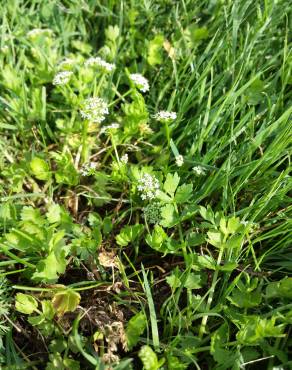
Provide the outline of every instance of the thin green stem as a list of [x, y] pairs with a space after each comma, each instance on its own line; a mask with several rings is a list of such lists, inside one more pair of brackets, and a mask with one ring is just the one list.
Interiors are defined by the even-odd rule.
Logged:
[[89, 155], [89, 150], [87, 137], [88, 129], [88, 124], [89, 124], [87, 120], [85, 120], [83, 125], [82, 138], [82, 151], [81, 153], [82, 163], [86, 163], [88, 159]]
[[[210, 311], [211, 306], [213, 299], [215, 291], [215, 287], [217, 282], [219, 272], [218, 268], [217, 268], [214, 273], [213, 277], [210, 291], [209, 296], [207, 302], [206, 308], [206, 312]], [[208, 319], [208, 315], [207, 315], [202, 318], [202, 320], [201, 325], [199, 331], [199, 337], [202, 338], [206, 331], [206, 327]], [[223, 254], [224, 249], [222, 248], [220, 248], [220, 249], [217, 260], [217, 267], [220, 266]]]

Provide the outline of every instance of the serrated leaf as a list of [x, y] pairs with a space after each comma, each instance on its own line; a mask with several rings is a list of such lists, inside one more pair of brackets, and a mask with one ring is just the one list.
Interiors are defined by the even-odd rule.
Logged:
[[233, 217], [229, 219], [228, 218], [227, 229], [229, 234], [233, 234], [237, 232], [237, 230], [243, 225], [240, 222], [239, 218]]
[[202, 286], [202, 279], [201, 274], [197, 273], [190, 273], [187, 277], [187, 278], [184, 284], [184, 287], [188, 289], [200, 289]]
[[116, 25], [113, 26], [111, 25], [105, 30], [105, 34], [108, 39], [112, 41], [114, 41], [119, 37], [120, 31], [119, 27]]
[[202, 215], [202, 218], [212, 223], [214, 222], [214, 214], [212, 210], [209, 205], [207, 208], [206, 208], [202, 206], [200, 206], [200, 212], [199, 210], [201, 217]]
[[226, 220], [224, 217], [220, 219], [220, 228], [222, 232], [226, 235], [228, 235], [227, 224]]
[[189, 219], [193, 218], [194, 215], [198, 212], [199, 208], [197, 205], [193, 204], [188, 204], [186, 205], [185, 205], [181, 213], [180, 218], [181, 221], [189, 220]]
[[53, 250], [47, 257], [41, 260], [37, 263], [36, 270], [32, 277], [35, 280], [50, 283], [54, 282], [58, 279], [59, 275], [64, 273], [66, 268], [66, 265], [65, 252], [63, 251], [56, 256], [56, 255]]
[[211, 339], [211, 347], [210, 352], [213, 354], [216, 350], [216, 348], [221, 347], [229, 340], [229, 329], [227, 324], [225, 323], [224, 323], [212, 334]]
[[47, 363], [45, 370], [68, 370], [64, 368], [63, 361], [62, 357], [60, 353], [57, 352], [49, 355], [50, 362]]
[[172, 356], [168, 356], [167, 367], [168, 370], [186, 370], [188, 367], [188, 363], [185, 363], [184, 360], [180, 360], [178, 357]]
[[175, 196], [175, 200], [177, 204], [185, 203], [189, 200], [192, 194], [193, 189], [193, 185], [191, 184], [184, 184], [180, 186], [177, 189]]
[[44, 218], [42, 217], [39, 209], [31, 207], [32, 206], [26, 206], [22, 208], [21, 213], [21, 220], [25, 222], [29, 221], [38, 226], [42, 226], [45, 222]]
[[74, 312], [76, 309], [79, 303], [81, 298], [79, 293], [72, 290], [72, 289], [69, 289], [62, 291], [55, 294], [52, 300], [53, 307], [56, 312], [58, 316], [62, 316], [67, 312]]
[[66, 340], [62, 337], [58, 337], [57, 339], [54, 339], [50, 342], [49, 349], [51, 353], [55, 353], [57, 352], [62, 353], [68, 346], [68, 344]]
[[179, 221], [173, 204], [167, 204], [161, 208], [161, 216], [162, 220], [161, 220], [160, 224], [165, 227], [172, 227], [177, 224], [178, 220]]
[[245, 292], [241, 291], [238, 289], [234, 289], [232, 292], [231, 296], [227, 297], [230, 302], [234, 305], [241, 308], [249, 308], [258, 306], [261, 303], [262, 299], [262, 295], [260, 291], [260, 290], [249, 292], [245, 291]]
[[48, 163], [44, 160], [38, 157], [34, 157], [30, 163], [30, 167], [33, 175], [39, 180], [41, 180], [45, 181], [50, 179], [51, 178], [51, 174], [50, 169]]
[[140, 224], [135, 224], [137, 225], [130, 226], [126, 226], [121, 229], [120, 233], [116, 236], [116, 240], [119, 245], [122, 246], [126, 246], [130, 243], [133, 243], [141, 234], [143, 232], [144, 226]]
[[285, 278], [277, 282], [273, 282], [268, 285], [266, 289], [266, 292], [267, 298], [272, 298], [279, 297], [291, 299], [292, 297], [292, 278], [290, 277], [285, 277]]
[[241, 235], [232, 235], [227, 241], [224, 246], [224, 247], [228, 249], [239, 248], [241, 245], [243, 238], [243, 236]]
[[147, 60], [149, 64], [153, 66], [157, 64], [161, 64], [162, 62], [162, 55], [164, 39], [163, 35], [156, 35], [153, 40], [150, 41], [148, 47], [148, 53]]
[[176, 190], [178, 186], [180, 179], [180, 178], [177, 173], [173, 174], [168, 173], [165, 181], [163, 187], [166, 193], [173, 197]]
[[276, 320], [275, 316], [270, 319], [263, 319], [258, 316], [249, 316], [246, 321], [241, 327], [236, 336], [239, 343], [247, 345], [256, 345], [262, 342], [263, 339], [271, 337], [277, 338], [283, 336], [283, 332], [284, 326], [280, 325], [276, 326]]
[[37, 310], [38, 304], [37, 300], [33, 297], [33, 296], [21, 293], [17, 293], [16, 295], [16, 299], [15, 306], [16, 310], [22, 313], [27, 314], [31, 314]]
[[61, 221], [61, 209], [60, 205], [56, 204], [51, 204], [48, 209], [46, 216], [50, 224], [57, 223]]
[[188, 235], [187, 240], [188, 247], [189, 246], [197, 246], [203, 244], [205, 241], [205, 236], [203, 234], [195, 233], [197, 232], [192, 232]]
[[198, 255], [197, 257], [197, 261], [200, 266], [200, 267], [205, 268], [212, 270], [215, 270], [216, 268], [216, 262], [211, 256], [207, 255]]
[[178, 278], [177, 274], [173, 273], [171, 275], [166, 277], [166, 281], [168, 284], [173, 290], [179, 288], [181, 285], [181, 281], [179, 277]]
[[127, 326], [126, 331], [128, 350], [131, 350], [138, 342], [140, 337], [143, 333], [146, 328], [147, 324], [147, 319], [144, 313], [143, 312], [139, 312], [130, 319]]
[[218, 248], [220, 248], [222, 246], [223, 240], [221, 232], [214, 231], [209, 231], [208, 233], [207, 231], [208, 239], [207, 241], [212, 245]]
[[225, 322], [217, 329], [211, 337], [211, 347], [210, 351], [213, 356], [215, 361], [220, 365], [217, 369], [223, 370], [227, 370], [231, 369], [233, 365], [237, 362], [240, 356], [240, 353], [231, 350], [226, 348], [225, 343], [229, 341], [229, 330], [228, 326]]
[[138, 355], [142, 362], [145, 370], [156, 370], [160, 368], [160, 365], [157, 356], [150, 346], [146, 345], [142, 346], [138, 354]]
[[166, 203], [168, 203], [172, 202], [172, 198], [170, 197], [165, 193], [160, 190], [158, 190], [157, 193], [156, 198]]
[[164, 245], [168, 237], [167, 236], [162, 227], [158, 225], [155, 225], [154, 229], [152, 233], [153, 234], [147, 234], [146, 239], [145, 237], [146, 242], [149, 246], [155, 250], [159, 251], [162, 253], [166, 252], [166, 249]]

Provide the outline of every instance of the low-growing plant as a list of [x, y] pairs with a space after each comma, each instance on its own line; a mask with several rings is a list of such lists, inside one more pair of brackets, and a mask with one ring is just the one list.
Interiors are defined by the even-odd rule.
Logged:
[[0, 366], [2, 370], [39, 369], [151, 370], [218, 369], [287, 369], [291, 367], [291, 255], [291, 126], [291, 57], [288, 33], [290, 9], [288, 1], [169, 1], [79, 1], [51, 2], [13, 0], [1, 3], [0, 163]]

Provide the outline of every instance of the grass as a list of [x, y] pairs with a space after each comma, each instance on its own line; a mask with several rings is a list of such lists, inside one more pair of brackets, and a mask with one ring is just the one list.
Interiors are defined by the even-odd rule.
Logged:
[[[0, 62], [0, 202], [0, 366], [2, 370], [21, 369], [147, 369], [291, 369], [292, 265], [291, 234], [291, 41], [291, 9], [289, 1], [167, 1], [66, 1], [13, 0], [1, 3]], [[107, 103], [108, 112], [98, 112], [97, 122], [83, 117], [87, 98], [100, 97]], [[85, 62], [96, 55], [116, 66], [111, 72], [98, 66], [85, 67]], [[150, 82], [148, 92], [130, 78], [133, 73], [141, 73]], [[61, 70], [70, 72], [68, 82], [56, 86], [52, 81]], [[176, 119], [159, 120], [158, 111], [176, 112]]]

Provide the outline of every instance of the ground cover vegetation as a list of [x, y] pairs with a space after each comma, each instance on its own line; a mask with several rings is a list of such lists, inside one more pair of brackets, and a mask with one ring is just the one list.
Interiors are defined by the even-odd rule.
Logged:
[[0, 45], [0, 258], [0, 368], [4, 370], [156, 369], [292, 369], [292, 305], [291, 192], [291, 39], [291, 2], [287, 0], [180, 0], [110, 0], [106, 1], [86, 0], [5, 0], [0, 3], [1, 20]]

